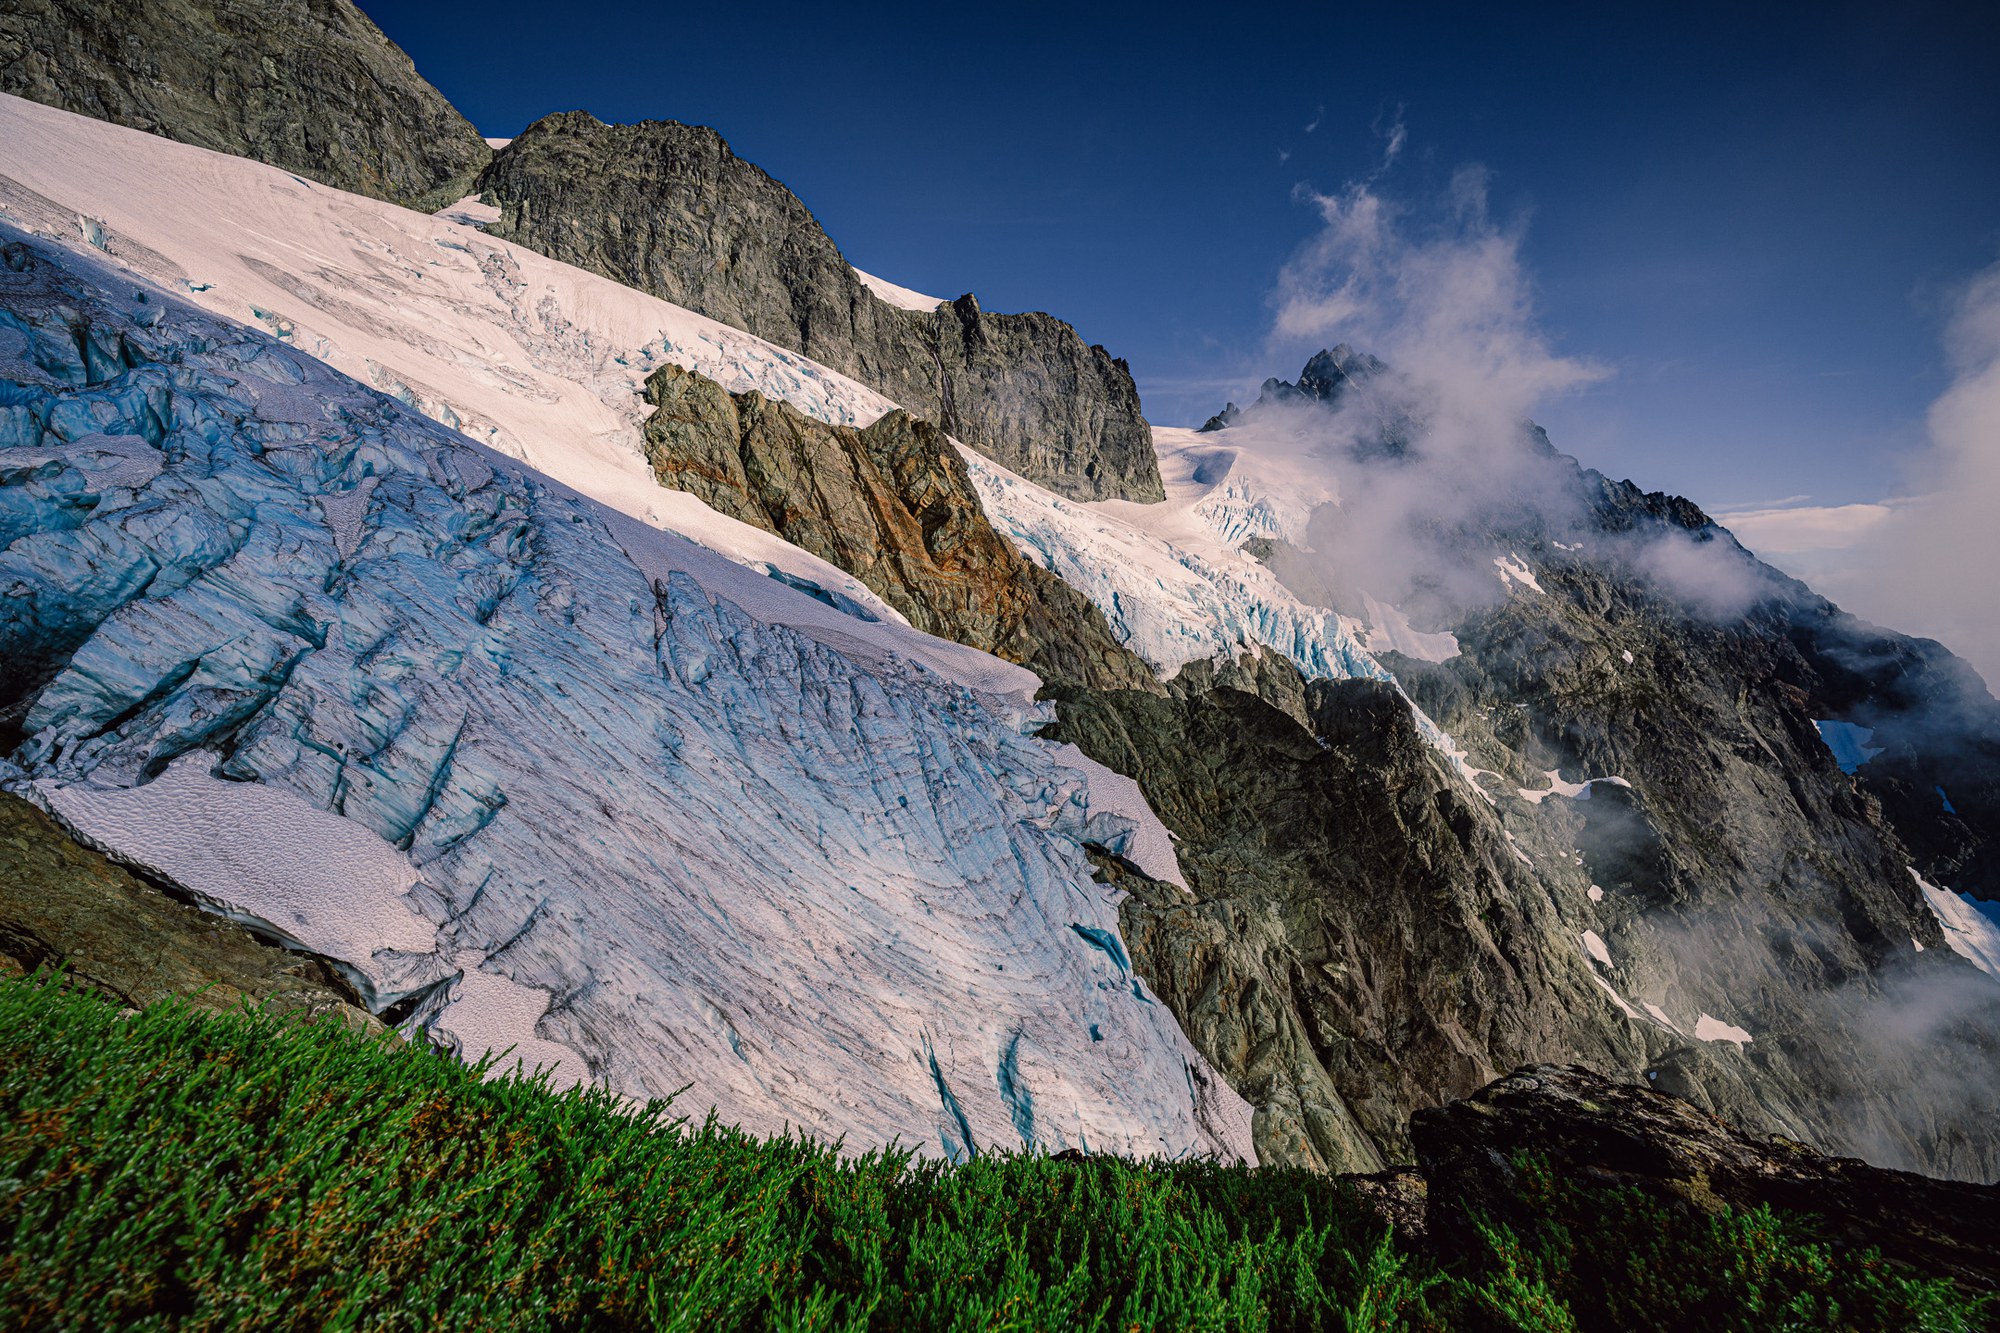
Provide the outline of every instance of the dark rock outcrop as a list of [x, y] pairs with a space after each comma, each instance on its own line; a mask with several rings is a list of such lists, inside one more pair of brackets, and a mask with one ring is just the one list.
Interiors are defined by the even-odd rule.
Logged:
[[655, 406], [643, 429], [647, 455], [661, 484], [694, 494], [717, 511], [771, 532], [851, 573], [922, 630], [1022, 663], [1048, 677], [1107, 688], [1157, 690], [1149, 668], [1114, 639], [1101, 611], [1063, 582], [1025, 559], [986, 519], [962, 460], [939, 427], [896, 410], [864, 429], [829, 425], [754, 392], [732, 396], [711, 380], [669, 364], [648, 378], [647, 399]]
[[2000, 1287], [2000, 1185], [1944, 1181], [1820, 1153], [1792, 1140], [1754, 1138], [1679, 1098], [1617, 1082], [1576, 1066], [1537, 1065], [1521, 1068], [1465, 1099], [1415, 1114], [1410, 1130], [1426, 1188], [1426, 1224], [1432, 1243], [1463, 1250], [1476, 1245], [1474, 1218], [1531, 1226], [1534, 1218], [1524, 1212], [1519, 1163], [1524, 1154], [1545, 1163], [1559, 1181], [1584, 1187], [1627, 1188], [1705, 1212], [1766, 1206], [1785, 1213], [1810, 1215], [1828, 1237], [1858, 1248], [1876, 1248], [1893, 1261], [1983, 1288]]
[[1321, 350], [1308, 361], [1296, 383], [1269, 376], [1262, 384], [1258, 399], [1244, 408], [1228, 401], [1222, 411], [1208, 418], [1198, 430], [1204, 433], [1227, 429], [1276, 405], [1309, 402], [1337, 405], [1348, 393], [1389, 372], [1389, 367], [1378, 359], [1342, 343], [1334, 348]]
[[1791, 626], [1792, 641], [1814, 670], [1808, 693], [1816, 717], [1842, 720], [1871, 729], [1870, 746], [1880, 751], [1853, 772], [1854, 783], [1875, 798], [1927, 879], [2000, 901], [2000, 706], [1971, 667], [1935, 642], [1893, 633], [1817, 602], [1804, 607]]
[[[1398, 661], [1410, 688], [1494, 776], [1486, 801], [1419, 736], [1403, 699], [1370, 681], [1283, 683], [1271, 655], [1219, 685], [1184, 670], [1169, 699], [1061, 690], [1053, 736], [1136, 778], [1178, 842], [1193, 897], [1120, 871], [1122, 925], [1136, 965], [1206, 1056], [1255, 1107], [1262, 1159], [1355, 1171], [1410, 1157], [1401, 1126], [1412, 1111], [1468, 1092], [1519, 1062], [1581, 1060], [1665, 1088], [1743, 1123], [1946, 1175], [1987, 1177], [2000, 1162], [1989, 1114], [2000, 988], [1950, 953], [1875, 802], [1831, 763], [1789, 678], [1809, 669], [1774, 625], [1716, 626], [1682, 619], [1583, 563], [1541, 569], [1548, 596], [1518, 599], [1463, 630], [1464, 656], [1442, 666]], [[1547, 791], [1549, 767], [1575, 781], [1614, 773], [1633, 783], [1530, 804], [1514, 791]], [[1704, 1015], [1749, 1031], [1745, 1047], [1719, 1039]], [[1583, 931], [1594, 932], [1610, 961], [1593, 961]]]
[[88, 0], [11, 0], [0, 15], [0, 91], [221, 152], [257, 159], [339, 188], [429, 212], [465, 195], [491, 153], [477, 132], [444, 97], [417, 74], [409, 58], [348, 0], [148, 0], [143, 4], [109, 5]]
[[[1462, 748], [1476, 774], [1456, 773], [1420, 734], [1402, 697], [1379, 684], [1288, 681], [1276, 655], [1182, 670], [1167, 700], [1065, 691], [1051, 733], [1135, 779], [1175, 835], [1193, 896], [1107, 868], [1132, 895], [1120, 912], [1135, 962], [1210, 1060], [1254, 1106], [1264, 1159], [1358, 1171], [1409, 1157], [1405, 1118], [1527, 1062], [1583, 1062], [1673, 1093], [1743, 1124], [1939, 1175], [1984, 1179], [2000, 1172], [2000, 1135], [1991, 1116], [2000, 1046], [2000, 985], [1953, 953], [1909, 872], [1910, 847], [1930, 847], [1968, 889], [1996, 823], [1986, 810], [1992, 704], [1940, 649], [1857, 625], [1809, 590], [1758, 564], [1694, 505], [1584, 472], [1531, 429], [1493, 475], [1453, 476], [1426, 457], [1421, 421], [1382, 368], [1352, 354], [1324, 354], [1282, 395], [1296, 414], [1361, 394], [1381, 426], [1334, 432], [1361, 476], [1440, 503], [1408, 510], [1421, 579], [1395, 600], [1455, 634], [1461, 653], [1440, 664], [1384, 655], [1406, 694]], [[1266, 541], [1256, 553], [1306, 601], [1338, 607], [1346, 591], [1335, 514], [1317, 552]], [[1853, 776], [1841, 772], [1813, 724], [1831, 716], [1875, 726], [1888, 751]], [[1493, 570], [1503, 556], [1539, 582], [1508, 585]], [[1703, 597], [1719, 587], [1741, 595], [1726, 606]]]
[[1409, 1111], [1476, 1088], [1535, 1053], [1574, 1051], [1620, 1069], [1644, 1060], [1640, 1041], [1598, 1013], [1586, 961], [1569, 940], [1563, 903], [1512, 852], [1494, 811], [1447, 771], [1417, 730], [1407, 703], [1377, 681], [1296, 682], [1310, 725], [1243, 689], [1175, 679], [1172, 697], [1057, 689], [1059, 724], [1042, 734], [1074, 743], [1106, 765], [1137, 777], [1152, 806], [1171, 830], [1193, 895], [1114, 866], [1105, 875], [1132, 895], [1121, 905], [1121, 928], [1137, 969], [1180, 1019], [1192, 1042], [1253, 1106], [1260, 1161], [1333, 1170], [1369, 1170], [1411, 1157], [1403, 1132]]
[[280, 1011], [335, 1016], [363, 1030], [380, 1031], [383, 1025], [367, 1011], [354, 989], [325, 961], [258, 941], [246, 929], [180, 900], [71, 838], [41, 811], [18, 797], [0, 791], [0, 972], [19, 974], [60, 966], [73, 983], [99, 991], [134, 1009], [176, 995], [197, 1007], [221, 1010], [265, 1002]]
[[1156, 500], [1164, 495], [1137, 392], [1125, 363], [1082, 340], [1070, 326], [1046, 314], [990, 314], [968, 294], [928, 312], [898, 308], [870, 292], [805, 205], [790, 190], [735, 154], [714, 130], [666, 121], [614, 126], [574, 111], [539, 120], [497, 154], [479, 186], [503, 211], [489, 233], [598, 273], [805, 354], [878, 390], [1009, 468], [1072, 498]]

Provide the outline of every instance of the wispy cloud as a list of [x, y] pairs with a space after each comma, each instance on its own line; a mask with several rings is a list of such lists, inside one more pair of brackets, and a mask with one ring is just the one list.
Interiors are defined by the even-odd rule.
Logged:
[[[1303, 190], [1300, 197], [1319, 212], [1323, 227], [1283, 268], [1275, 293], [1274, 342], [1289, 351], [1342, 340], [1371, 351], [1433, 391], [1447, 422], [1455, 418], [1476, 429], [1512, 431], [1545, 399], [1602, 378], [1606, 371], [1594, 363], [1557, 354], [1536, 324], [1532, 288], [1521, 258], [1522, 226], [1496, 223], [1489, 206], [1489, 172], [1469, 165], [1455, 172], [1446, 193], [1422, 212], [1385, 194], [1374, 176], [1329, 195]], [[1399, 154], [1407, 133], [1399, 119], [1389, 132], [1385, 168]]]
[[1792, 501], [1716, 512], [1713, 516], [1733, 531], [1745, 544], [1764, 557], [1772, 559], [1846, 550], [1869, 536], [1902, 509], [1915, 502], [1908, 498], [1830, 506], [1798, 504], [1799, 496]]
[[[1392, 369], [1343, 399], [1336, 411], [1269, 412], [1241, 438], [1244, 445], [1322, 458], [1343, 499], [1338, 516], [1315, 522], [1308, 536], [1327, 580], [1392, 602], [1418, 593], [1461, 609], [1501, 595], [1488, 552], [1471, 559], [1457, 535], [1530, 514], [1546, 515], [1576, 504], [1573, 477], [1532, 440], [1526, 425], [1539, 404], [1604, 374], [1595, 364], [1558, 354], [1537, 326], [1532, 290], [1521, 256], [1522, 226], [1496, 222], [1489, 204], [1489, 173], [1476, 165], [1460, 169], [1440, 195], [1412, 200], [1384, 185], [1409, 139], [1401, 114], [1378, 130], [1383, 155], [1366, 176], [1328, 194], [1302, 188], [1296, 197], [1317, 212], [1321, 227], [1285, 264], [1271, 298], [1274, 317], [1266, 359], [1295, 365], [1317, 349], [1345, 343], [1380, 358]], [[1385, 452], [1379, 445], [1386, 426], [1403, 444]]]
[[1407, 133], [1403, 106], [1399, 104], [1387, 130], [1381, 130], [1378, 121], [1377, 132], [1382, 135], [1385, 144], [1382, 161], [1375, 174], [1377, 178], [1391, 168], [1400, 156], [1407, 141]]
[[1325, 108], [1322, 104], [1316, 108], [1311, 119], [1303, 128], [1303, 132], [1309, 134], [1314, 133], [1324, 120]]
[[1943, 344], [1955, 378], [1927, 412], [1925, 445], [1909, 462], [1912, 494], [1870, 503], [1820, 507], [1769, 506], [1719, 515], [1750, 547], [1864, 618], [1939, 640], [1974, 664], [1990, 686], [2000, 686], [2000, 263], [1967, 281], [1956, 299]]

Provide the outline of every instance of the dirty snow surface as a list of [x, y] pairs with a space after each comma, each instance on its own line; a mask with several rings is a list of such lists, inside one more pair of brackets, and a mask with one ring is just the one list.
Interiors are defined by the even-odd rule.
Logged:
[[[312, 287], [350, 331], [387, 339], [373, 278], [471, 295], [467, 323], [589, 314], [595, 290], [580, 278], [512, 277], [479, 297], [495, 244], [457, 227], [477, 256], [442, 243], [454, 225], [300, 183], [280, 172], [8, 100], [0, 108], [0, 243], [0, 660], [31, 701], [8, 781], [116, 855], [155, 863], [212, 903], [329, 953], [473, 1056], [497, 1046], [635, 1097], [666, 1094], [762, 1133], [793, 1126], [863, 1148], [895, 1138], [954, 1159], [993, 1145], [1250, 1157], [1249, 1117], [1130, 971], [1113, 906], [1078, 843], [1136, 822], [1091, 804], [1091, 780], [1024, 733], [1029, 673], [882, 619], [844, 614], [671, 531], [617, 460], [617, 412], [577, 386], [630, 384], [609, 354], [568, 379], [539, 370], [522, 346], [471, 346], [426, 313], [414, 356], [456, 386], [514, 377], [534, 392], [487, 394], [486, 448], [396, 400], [427, 397], [398, 370], [372, 390], [305, 352], [355, 366], [366, 354], [312, 335], [303, 298], [257, 331], [183, 300], [203, 276]], [[63, 153], [74, 181], [107, 181], [68, 246], [24, 238], [23, 212], [52, 228]], [[154, 154], [171, 156], [197, 206], [141, 199], [109, 220], [107, 198], [144, 187]], [[848, 387], [801, 373], [801, 392], [831, 412]], [[218, 219], [208, 252], [173, 231], [199, 211]], [[279, 229], [255, 211], [272, 197], [307, 201]], [[411, 235], [439, 253], [438, 271], [412, 272]], [[256, 252], [294, 254], [283, 274], [246, 262]], [[572, 347], [588, 360], [600, 334], [571, 323]], [[565, 465], [555, 481], [505, 453]]]

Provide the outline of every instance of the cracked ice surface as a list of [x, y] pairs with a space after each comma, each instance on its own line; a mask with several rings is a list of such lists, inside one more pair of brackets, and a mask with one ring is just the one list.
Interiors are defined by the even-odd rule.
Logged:
[[1307, 677], [1392, 679], [1333, 611], [1303, 604], [1263, 566], [1217, 536], [1191, 507], [1120, 502], [1082, 503], [1059, 497], [963, 446], [959, 449], [991, 522], [1033, 560], [1082, 592], [1101, 609], [1118, 639], [1162, 674], [1171, 676], [1188, 663], [1235, 656], [1253, 644], [1271, 648], [1291, 659]]
[[[411, 958], [455, 982], [434, 1026], [473, 1053], [507, 1041], [637, 1097], [693, 1086], [680, 1103], [766, 1133], [790, 1125], [866, 1148], [895, 1137], [950, 1157], [995, 1144], [1250, 1157], [1249, 1116], [1130, 972], [1107, 891], [1093, 882], [1077, 836], [1116, 814], [1091, 810], [1086, 779], [1021, 730], [1017, 669], [892, 624], [860, 621], [580, 496], [369, 391], [291, 348], [146, 290], [99, 261], [41, 245], [12, 248], [0, 276], [0, 653], [8, 696], [28, 699], [17, 783], [121, 856], [167, 860], [202, 895], [352, 953], [345, 962], [388, 983]], [[159, 469], [124, 468], [101, 490], [67, 451], [92, 434], [147, 442]], [[159, 829], [174, 811], [190, 812], [182, 843]]]
[[[1369, 652], [1348, 621], [1333, 610], [1304, 603], [1240, 546], [1256, 526], [1241, 520], [1245, 510], [1206, 507], [1218, 486], [1184, 456], [1161, 455], [1170, 498], [1160, 505], [1121, 501], [1077, 502], [1058, 496], [960, 444], [959, 451], [991, 522], [1029, 558], [1081, 592], [1102, 611], [1116, 638], [1165, 677], [1193, 662], [1232, 658], [1247, 650], [1275, 649], [1309, 678], [1368, 678], [1402, 688]], [[1419, 731], [1474, 791], [1491, 804], [1464, 752], [1412, 701], [1411, 706]], [[1195, 432], [1155, 430], [1156, 440], [1192, 436]], [[1254, 497], [1260, 490], [1243, 480], [1234, 498]], [[1268, 531], [1289, 530], [1273, 518]]]
[[263, 328], [364, 383], [649, 525], [679, 531], [746, 566], [806, 580], [886, 621], [902, 618], [856, 578], [762, 530], [715, 513], [691, 495], [659, 487], [642, 453], [643, 380], [669, 361], [712, 378], [734, 392], [755, 389], [824, 421], [866, 425], [894, 406], [887, 398], [799, 355], [611, 281], [482, 234], [462, 203], [432, 217], [302, 180], [281, 170], [0, 94], [0, 216], [39, 235], [72, 243], [81, 238], [205, 310]]

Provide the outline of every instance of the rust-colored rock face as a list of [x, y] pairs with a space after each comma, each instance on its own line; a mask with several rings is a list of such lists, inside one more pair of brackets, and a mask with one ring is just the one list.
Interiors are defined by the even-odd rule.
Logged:
[[1115, 641], [1101, 613], [1066, 585], [1027, 561], [987, 520], [962, 461], [947, 434], [929, 422], [895, 410], [866, 428], [829, 425], [754, 392], [733, 396], [703, 377], [669, 364], [648, 379], [647, 396], [656, 408], [644, 427], [647, 456], [660, 483], [694, 494], [717, 511], [771, 532], [855, 575], [920, 629], [1022, 663], [1048, 676], [1111, 688], [1157, 689], [1145, 665]]

